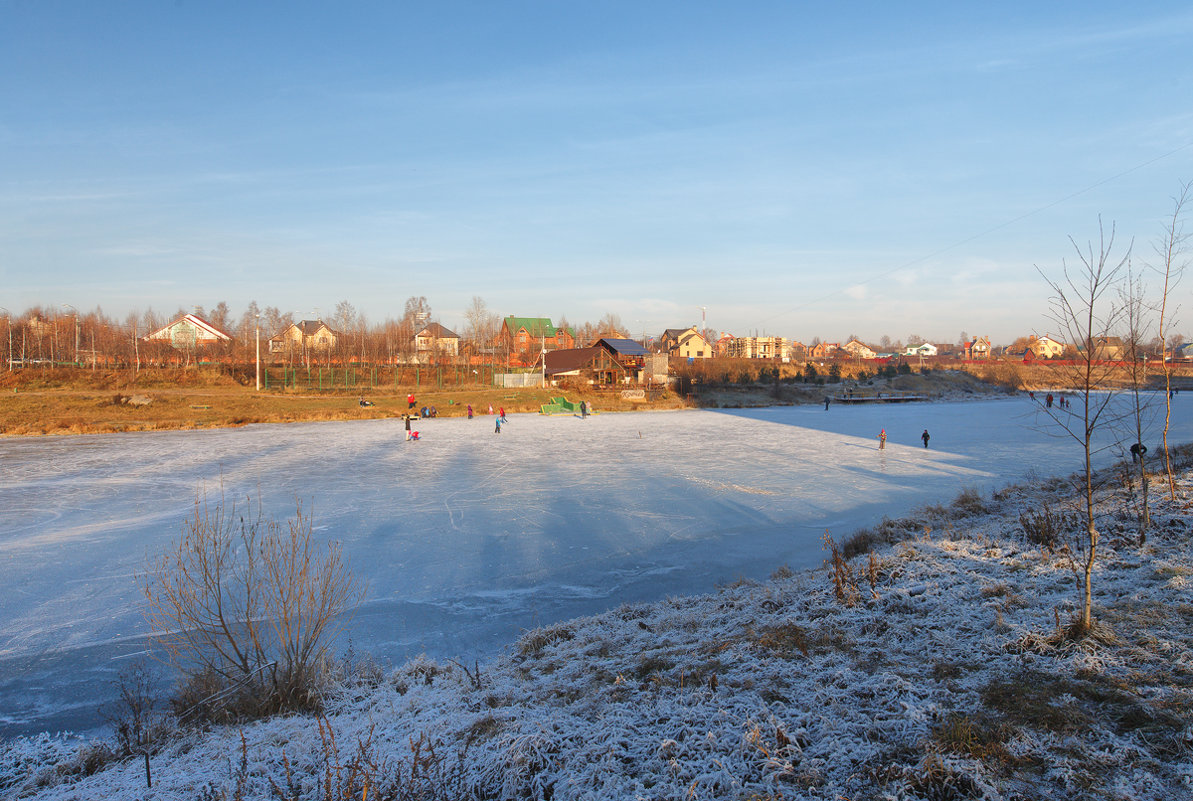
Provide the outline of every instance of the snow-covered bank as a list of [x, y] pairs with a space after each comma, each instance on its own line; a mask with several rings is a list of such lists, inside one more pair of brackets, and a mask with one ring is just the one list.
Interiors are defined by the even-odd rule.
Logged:
[[152, 757], [153, 789], [146, 789], [144, 762], [134, 759], [87, 777], [64, 776], [54, 762], [73, 764], [65, 745], [49, 738], [6, 743], [0, 767], [9, 794], [47, 799], [322, 798], [327, 787], [361, 797], [364, 779], [371, 781], [368, 797], [613, 799], [836, 798], [1179, 798], [1193, 795], [1193, 547], [1187, 509], [1193, 504], [1193, 472], [1182, 475], [1176, 501], [1155, 497], [1152, 530], [1142, 548], [1119, 482], [1105, 481], [1099, 499], [1099, 526], [1104, 534], [1095, 579], [1095, 614], [1111, 633], [1073, 643], [1057, 635], [1079, 599], [1071, 558], [1027, 543], [1019, 513], [1061, 508], [1060, 482], [1040, 482], [925, 510], [904, 526], [914, 537], [855, 562], [856, 603], [842, 603], [827, 570], [777, 570], [768, 581], [741, 581], [711, 594], [632, 605], [530, 631], [504, 657], [471, 666], [418, 658], [389, 675], [363, 669], [330, 699], [324, 720], [294, 717], [188, 735]]

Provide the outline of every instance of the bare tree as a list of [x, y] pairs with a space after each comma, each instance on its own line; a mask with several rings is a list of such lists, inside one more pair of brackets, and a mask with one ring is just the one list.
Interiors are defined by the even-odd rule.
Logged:
[[1144, 393], [1147, 380], [1147, 339], [1150, 333], [1149, 309], [1146, 304], [1144, 288], [1141, 278], [1133, 272], [1129, 264], [1126, 279], [1119, 288], [1119, 305], [1123, 309], [1125, 362], [1127, 371], [1130, 408], [1127, 418], [1127, 429], [1131, 443], [1132, 464], [1137, 464], [1141, 495], [1138, 512], [1140, 544], [1145, 541], [1150, 524], [1149, 478], [1146, 468], [1146, 448], [1143, 443], [1143, 434], [1151, 409]]
[[627, 329], [623, 325], [619, 315], [611, 312], [603, 316], [597, 325], [598, 332], [597, 337], [609, 337], [613, 338], [622, 337]]
[[197, 502], [178, 542], [152, 565], [140, 581], [148, 603], [146, 618], [178, 668], [194, 682], [238, 699], [229, 707], [240, 714], [266, 714], [282, 710], [311, 708], [317, 701], [315, 669], [344, 613], [357, 603], [364, 590], [352, 577], [337, 545], [330, 545], [322, 556], [316, 553], [310, 518], [299, 507], [295, 517], [284, 524], [265, 518], [258, 506], [256, 514], [240, 514], [233, 504]]
[[1113, 290], [1130, 255], [1130, 250], [1116, 263], [1111, 262], [1114, 237], [1113, 225], [1108, 239], [1099, 219], [1099, 248], [1095, 251], [1090, 242], [1084, 251], [1073, 238], [1069, 238], [1079, 258], [1080, 266], [1072, 268], [1062, 260], [1062, 276], [1057, 279], [1050, 278], [1037, 266], [1038, 270], [1053, 292], [1050, 302], [1051, 317], [1070, 342], [1081, 344], [1070, 375], [1081, 404], [1080, 412], [1072, 413], [1047, 406], [1046, 410], [1062, 431], [1080, 444], [1084, 452], [1084, 470], [1085, 532], [1082, 543], [1084, 549], [1083, 572], [1084, 587], [1083, 608], [1077, 627], [1082, 634], [1092, 628], [1092, 576], [1099, 536], [1095, 526], [1093, 462], [1095, 432], [1110, 423], [1112, 392], [1096, 392], [1105, 385], [1110, 369], [1099, 357], [1099, 342], [1116, 329], [1122, 315], [1121, 307], [1107, 301], [1107, 293]]
[[[1185, 207], [1193, 187], [1193, 183], [1183, 183], [1179, 194], [1173, 198], [1173, 212], [1167, 219], [1159, 241], [1153, 247], [1159, 262], [1152, 268], [1163, 276], [1157, 335], [1164, 343], [1173, 324], [1175, 309], [1170, 307], [1169, 301], [1180, 281], [1188, 264], [1187, 251], [1189, 236], [1184, 229], [1184, 217]], [[1171, 418], [1171, 363], [1162, 351], [1166, 391], [1165, 420], [1162, 436], [1162, 447], [1170, 499], [1176, 501], [1176, 490], [1174, 472], [1168, 442]]]
[[206, 319], [216, 327], [223, 331], [228, 331], [230, 324], [230, 311], [226, 302], [220, 301], [217, 305], [210, 310]]
[[497, 314], [490, 312], [485, 301], [480, 296], [473, 296], [471, 303], [465, 313], [465, 317], [467, 324], [465, 335], [473, 344], [477, 348], [484, 348], [490, 346], [500, 325], [500, 319]]

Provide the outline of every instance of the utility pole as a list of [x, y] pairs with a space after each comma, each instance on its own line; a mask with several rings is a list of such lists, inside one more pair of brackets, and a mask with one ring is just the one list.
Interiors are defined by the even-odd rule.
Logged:
[[261, 314], [259, 311], [256, 315], [255, 337], [256, 357], [256, 391], [260, 391], [261, 387], [260, 370], [260, 320]]
[[5, 317], [8, 336], [8, 351], [7, 355], [8, 371], [12, 372], [13, 366], [13, 361], [12, 338], [10, 313], [8, 309], [0, 307], [0, 311], [3, 311]]
[[648, 320], [642, 320], [640, 319], [635, 321], [642, 324], [642, 345], [644, 349], [647, 347], [646, 328], [646, 324], [652, 321]]

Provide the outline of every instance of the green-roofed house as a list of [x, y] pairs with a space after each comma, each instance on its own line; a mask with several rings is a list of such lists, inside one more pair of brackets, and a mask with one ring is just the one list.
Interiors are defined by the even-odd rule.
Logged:
[[501, 346], [506, 349], [510, 355], [510, 366], [529, 366], [535, 363], [543, 349], [550, 351], [575, 347], [575, 331], [569, 327], [555, 327], [549, 318], [508, 316], [504, 319], [499, 337]]

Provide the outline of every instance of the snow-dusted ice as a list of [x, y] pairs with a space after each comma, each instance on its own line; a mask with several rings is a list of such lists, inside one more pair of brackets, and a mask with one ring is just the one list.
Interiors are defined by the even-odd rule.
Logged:
[[[422, 441], [407, 443], [400, 420], [252, 426], [238, 429], [0, 440], [0, 735], [94, 726], [96, 705], [113, 694], [112, 679], [128, 660], [143, 653], [146, 630], [135, 576], [180, 530], [198, 498], [261, 501], [268, 516], [292, 517], [297, 500], [312, 514], [318, 537], [340, 541], [354, 572], [368, 583], [367, 598], [346, 628], [355, 648], [397, 663], [422, 651], [439, 658], [489, 656], [525, 629], [635, 601], [709, 590], [716, 583], [767, 575], [782, 563], [797, 568], [819, 563], [824, 530], [840, 536], [928, 502], [946, 501], [963, 488], [987, 489], [1034, 475], [1070, 474], [1081, 466], [1081, 449], [1021, 397], [978, 402], [603, 414], [587, 418], [516, 415], [495, 435], [491, 418], [420, 420]], [[1193, 440], [1185, 397], [1176, 396], [1172, 442]], [[1098, 455], [1102, 464], [1123, 452], [1109, 447]], [[879, 451], [876, 436], [885, 427], [889, 440]], [[925, 427], [931, 432], [930, 449], [919, 441]], [[1144, 439], [1156, 451], [1159, 436]]]

